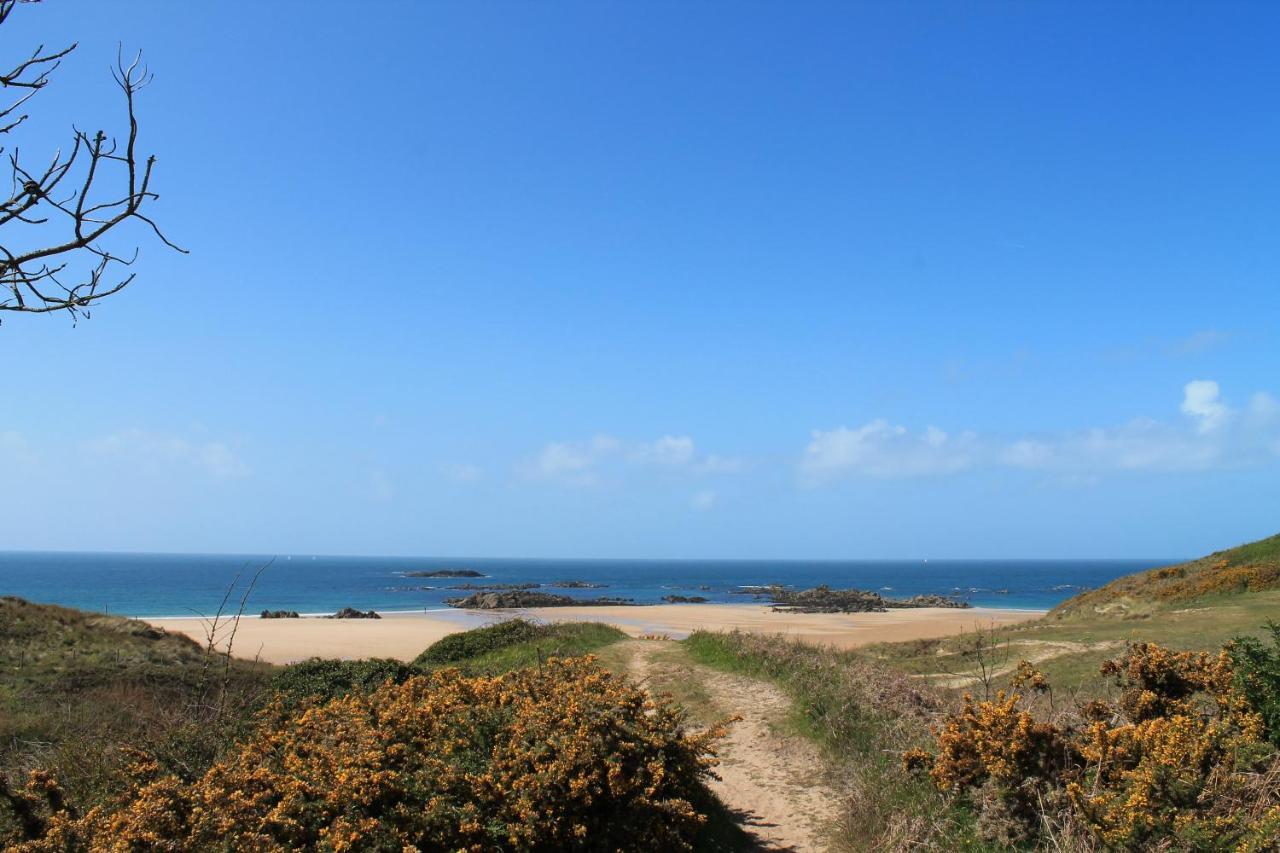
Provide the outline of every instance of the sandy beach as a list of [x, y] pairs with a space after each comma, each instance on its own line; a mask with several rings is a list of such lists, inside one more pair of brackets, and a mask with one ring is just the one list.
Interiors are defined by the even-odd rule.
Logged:
[[[409, 661], [432, 643], [449, 634], [516, 616], [545, 621], [599, 621], [615, 625], [630, 635], [663, 634], [679, 639], [696, 629], [749, 631], [785, 635], [809, 642], [849, 648], [877, 642], [932, 638], [1038, 618], [1041, 612], [992, 609], [915, 608], [866, 613], [814, 614], [775, 612], [764, 604], [694, 604], [627, 607], [536, 608], [516, 611], [469, 611], [457, 610], [383, 614], [379, 620], [337, 620], [321, 618], [277, 619], [244, 618], [240, 623], [234, 639], [233, 653], [238, 657], [258, 658], [278, 665], [316, 656], [347, 659], [390, 657]], [[208, 624], [195, 618], [163, 618], [146, 620], [169, 631], [184, 633], [202, 643], [206, 641]], [[225, 647], [230, 631], [219, 630], [219, 645]]]

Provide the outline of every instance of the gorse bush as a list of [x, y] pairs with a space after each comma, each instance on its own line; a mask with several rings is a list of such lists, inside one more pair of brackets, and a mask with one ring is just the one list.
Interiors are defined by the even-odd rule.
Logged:
[[1236, 677], [1236, 686], [1260, 715], [1271, 743], [1280, 747], [1280, 623], [1270, 622], [1266, 626], [1271, 636], [1271, 649], [1253, 637], [1238, 638], [1228, 647]]
[[270, 686], [286, 704], [295, 704], [309, 698], [323, 701], [355, 693], [367, 693], [389, 681], [401, 683], [415, 673], [414, 669], [398, 660], [377, 658], [349, 661], [315, 658], [287, 666], [272, 678]]
[[705, 782], [713, 766], [712, 744], [723, 732], [686, 733], [682, 712], [584, 659], [562, 660], [492, 678], [470, 678], [450, 669], [293, 710], [278, 701], [264, 711], [257, 732], [193, 783], [182, 782], [142, 755], [131, 768], [131, 789], [113, 805], [96, 807], [79, 816], [63, 804], [54, 779], [34, 773], [24, 791], [9, 793], [24, 809], [18, 836], [8, 840], [14, 850], [153, 849], [504, 850], [689, 849], [704, 822]]
[[511, 619], [485, 627], [449, 635], [432, 644], [413, 661], [416, 666], [430, 666], [454, 663], [473, 658], [507, 647], [540, 639], [549, 635], [550, 626], [536, 624], [523, 619]]
[[[989, 839], [1007, 844], [1041, 842], [1046, 834], [1076, 829], [1091, 846], [1125, 849], [1269, 850], [1280, 835], [1280, 759], [1264, 738], [1264, 722], [1258, 710], [1239, 688], [1230, 648], [1217, 654], [1177, 652], [1150, 643], [1136, 643], [1119, 659], [1104, 663], [1102, 674], [1113, 677], [1119, 692], [1115, 702], [1092, 701], [1055, 721], [1041, 721], [1025, 707], [1022, 695], [999, 692], [993, 701], [975, 701], [966, 694], [961, 710], [946, 717], [936, 732], [936, 753], [913, 749], [903, 756], [907, 767], [926, 772], [939, 788], [967, 796], [980, 812], [980, 825]], [[1043, 676], [1027, 664], [1018, 669], [1013, 686], [1047, 690]]]

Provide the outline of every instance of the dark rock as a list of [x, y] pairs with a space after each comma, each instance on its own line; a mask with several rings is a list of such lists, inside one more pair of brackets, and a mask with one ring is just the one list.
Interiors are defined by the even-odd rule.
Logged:
[[463, 569], [442, 569], [440, 570], [428, 570], [405, 572], [403, 576], [410, 577], [445, 578], [476, 578], [485, 577], [485, 575], [479, 571]]
[[535, 591], [506, 591], [504, 592], [478, 592], [464, 598], [445, 599], [445, 603], [452, 607], [467, 609], [498, 609], [544, 607], [603, 606], [614, 605], [634, 605], [633, 600], [613, 598], [576, 599], [568, 596]]
[[362, 611], [349, 607], [345, 607], [336, 613], [323, 618], [340, 619], [381, 619], [380, 615], [376, 612], [372, 610], [366, 611]]
[[467, 583], [465, 584], [453, 585], [448, 588], [458, 590], [508, 591], [513, 590], [527, 590], [539, 588], [542, 584], [536, 583], [502, 584], [479, 584]]
[[935, 594], [919, 594], [906, 599], [885, 599], [885, 607], [894, 608], [938, 607], [949, 608], [971, 608], [971, 603], [946, 596]]
[[607, 585], [592, 582], [577, 580], [562, 580], [548, 584], [549, 587], [567, 589], [586, 589], [603, 588]]
[[292, 618], [300, 618], [300, 614], [296, 611], [286, 610], [264, 610], [260, 613], [260, 618], [265, 619]]
[[703, 603], [708, 601], [706, 597], [698, 596], [670, 595], [665, 595], [662, 600], [669, 603]]
[[880, 612], [892, 608], [941, 607], [964, 608], [969, 607], [969, 603], [935, 594], [917, 595], [907, 599], [885, 599], [878, 592], [854, 589], [832, 589], [824, 585], [812, 589], [792, 591], [772, 586], [773, 610], [816, 613], [825, 612]]

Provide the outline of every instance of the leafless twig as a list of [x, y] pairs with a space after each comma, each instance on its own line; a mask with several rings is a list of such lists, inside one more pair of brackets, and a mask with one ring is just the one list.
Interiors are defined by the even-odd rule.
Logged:
[[[139, 52], [127, 62], [121, 46], [111, 73], [124, 98], [129, 128], [122, 141], [99, 130], [90, 133], [74, 127], [69, 152], [57, 151], [45, 166], [33, 166], [23, 158], [16, 140], [0, 146], [11, 170], [11, 187], [6, 198], [0, 193], [0, 230], [0, 266], [0, 312], [48, 313], [66, 310], [73, 318], [88, 316], [90, 307], [125, 288], [137, 274], [127, 270], [137, 257], [137, 248], [120, 252], [102, 241], [127, 220], [139, 221], [168, 247], [186, 253], [166, 237], [144, 208], [159, 198], [151, 184], [156, 158], [139, 154], [135, 97], [153, 79]], [[78, 45], [47, 53], [43, 45], [0, 76], [0, 90], [18, 90], [6, 107], [0, 99], [0, 136], [8, 140], [29, 116], [18, 111], [49, 83], [52, 74]], [[8, 20], [19, 0], [0, 0], [0, 26]], [[115, 189], [105, 190], [103, 184], [116, 181]]]

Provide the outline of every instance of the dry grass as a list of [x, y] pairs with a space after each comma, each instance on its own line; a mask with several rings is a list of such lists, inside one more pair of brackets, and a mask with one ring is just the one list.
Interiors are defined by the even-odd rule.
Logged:
[[846, 793], [835, 845], [844, 850], [939, 850], [980, 849], [969, 813], [953, 807], [945, 796], [902, 770], [900, 754], [929, 740], [929, 725], [948, 705], [943, 695], [914, 680], [851, 653], [794, 642], [783, 637], [740, 633], [695, 632], [684, 643], [696, 661], [716, 668], [770, 680], [792, 696], [796, 710], [792, 725], [824, 748], [834, 786]]

